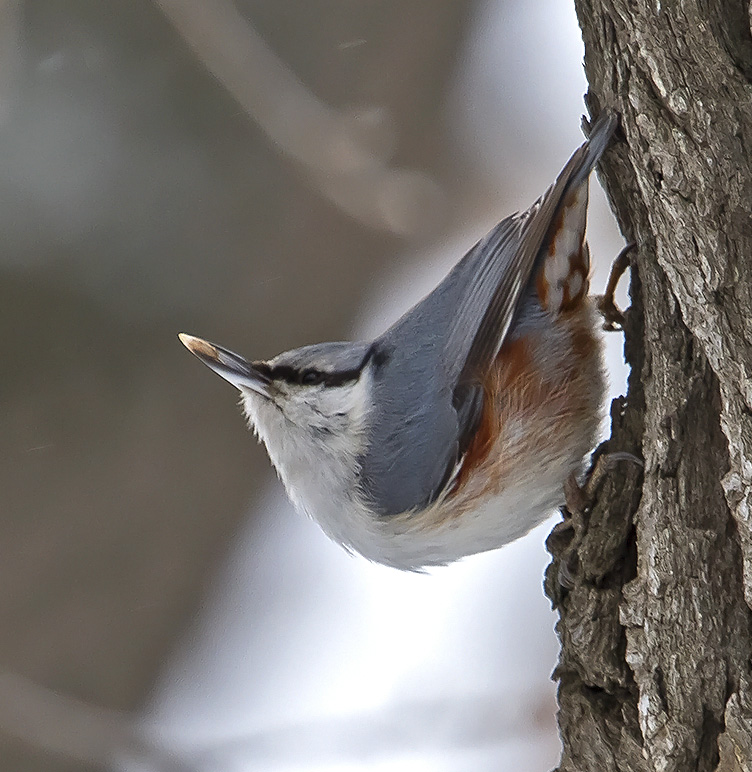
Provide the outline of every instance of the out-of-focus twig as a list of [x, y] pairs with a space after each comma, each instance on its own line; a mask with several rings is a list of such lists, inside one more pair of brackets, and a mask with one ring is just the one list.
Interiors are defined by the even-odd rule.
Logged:
[[320, 719], [218, 740], [202, 747], [195, 747], [189, 757], [202, 769], [262, 769], [285, 765], [320, 767], [326, 763], [341, 763], [346, 760], [386, 760], [407, 754], [413, 755], [497, 746], [510, 741], [539, 745], [555, 735], [555, 703], [548, 691], [541, 694], [523, 689], [499, 695], [450, 696], [433, 700], [423, 699], [394, 704], [381, 711]]
[[118, 757], [135, 759], [146, 763], [157, 772], [197, 772], [196, 768], [176, 756], [149, 738], [141, 726], [124, 713], [91, 705], [70, 696], [60, 694], [10, 672], [0, 672], [0, 733], [15, 737], [36, 748], [75, 762], [106, 766]]
[[405, 236], [413, 235], [424, 230], [428, 221], [436, 217], [441, 196], [438, 186], [424, 173], [414, 170], [389, 167], [388, 162], [395, 145], [394, 130], [385, 111], [378, 108], [347, 112], [332, 109], [316, 97], [275, 54], [229, 0], [155, 0], [197, 56], [249, 115], [281, 150], [302, 164], [317, 189], [344, 211], [367, 225]]
[[23, 48], [22, 43], [22, 27], [21, 0], [0, 0], [0, 125], [6, 122], [11, 116], [18, 86]]
[[147, 725], [121, 712], [94, 706], [75, 698], [52, 691], [16, 674], [0, 671], [0, 735], [11, 735], [36, 748], [76, 762], [106, 766], [117, 760], [139, 762], [139, 768], [159, 772], [197, 772], [234, 768], [235, 760], [259, 769], [286, 762], [298, 763], [319, 759], [340, 761], [344, 758], [376, 758], [407, 753], [491, 746], [512, 738], [540, 743], [540, 731], [547, 732], [555, 711], [546, 696], [527, 693], [446, 698], [434, 701], [423, 700], [391, 706], [382, 712], [326, 719], [220, 739], [204, 745], [197, 744], [177, 755]]

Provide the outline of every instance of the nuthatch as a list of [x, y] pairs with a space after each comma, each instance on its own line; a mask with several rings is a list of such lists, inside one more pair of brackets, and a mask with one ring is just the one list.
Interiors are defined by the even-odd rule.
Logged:
[[564, 502], [564, 488], [583, 467], [583, 459], [596, 442], [605, 390], [604, 368], [593, 301], [588, 297], [590, 262], [585, 236], [589, 177], [615, 130], [617, 117], [607, 113], [594, 124], [588, 140], [573, 154], [552, 186], [527, 211], [507, 217], [477, 243], [431, 293], [374, 341], [321, 343], [286, 352], [268, 361], [248, 361], [226, 349], [182, 333], [179, 338], [191, 352], [240, 391], [245, 415], [263, 443], [293, 503], [314, 518], [333, 540], [371, 560], [409, 571], [444, 564], [471, 554], [497, 548], [524, 535]]

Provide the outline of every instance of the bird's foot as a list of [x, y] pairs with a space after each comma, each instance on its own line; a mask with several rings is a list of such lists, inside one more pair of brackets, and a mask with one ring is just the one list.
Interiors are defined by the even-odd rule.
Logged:
[[621, 278], [630, 265], [629, 254], [637, 248], [635, 243], [630, 243], [621, 250], [612, 264], [604, 295], [595, 296], [597, 307], [604, 319], [603, 330], [614, 331], [622, 330], [624, 325], [624, 315], [615, 302], [615, 292]]

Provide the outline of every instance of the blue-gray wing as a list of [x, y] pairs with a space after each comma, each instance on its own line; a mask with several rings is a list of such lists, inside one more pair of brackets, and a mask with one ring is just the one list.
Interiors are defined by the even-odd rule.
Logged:
[[371, 505], [383, 515], [396, 514], [425, 506], [440, 494], [477, 426], [483, 403], [482, 382], [500, 349], [535, 273], [566, 192], [577, 187], [587, 178], [606, 147], [617, 123], [615, 115], [607, 114], [594, 125], [589, 139], [574, 153], [550, 189], [526, 212], [507, 217], [465, 255], [440, 285], [374, 343], [379, 355], [373, 370], [375, 409], [367, 450], [361, 461], [362, 491]]
[[474, 247], [470, 254], [479, 253], [470, 259], [473, 273], [454, 319], [447, 345], [447, 359], [450, 369], [450, 377], [456, 377], [459, 383], [484, 377], [499, 351], [513, 321], [521, 299], [536, 271], [540, 258], [545, 255], [547, 238], [567, 192], [577, 188], [586, 180], [605, 149], [616, 127], [617, 119], [614, 114], [605, 114], [595, 124], [588, 140], [571, 157], [551, 187], [525, 212], [506, 219]]

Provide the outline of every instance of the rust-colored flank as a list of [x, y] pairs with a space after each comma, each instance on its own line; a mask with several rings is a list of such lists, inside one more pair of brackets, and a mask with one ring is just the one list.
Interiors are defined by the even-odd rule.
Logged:
[[523, 392], [530, 378], [532, 365], [525, 342], [521, 338], [504, 343], [484, 383], [484, 398], [482, 414], [477, 431], [463, 458], [462, 464], [453, 484], [452, 495], [456, 494], [472, 476], [475, 469], [485, 461], [492, 449], [499, 434], [504, 417], [499, 394], [505, 393], [506, 401], [519, 402], [522, 398], [522, 394], [516, 395], [517, 391]]

